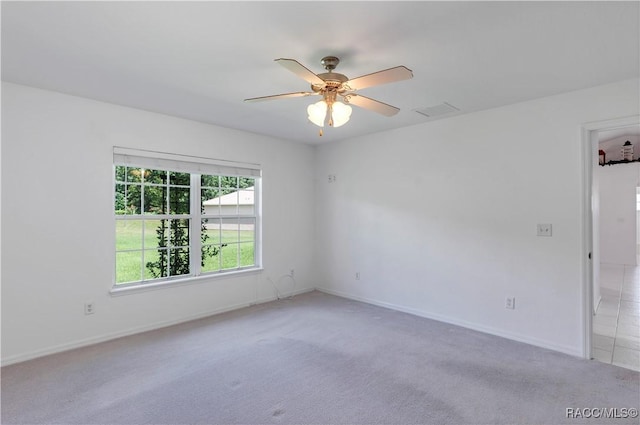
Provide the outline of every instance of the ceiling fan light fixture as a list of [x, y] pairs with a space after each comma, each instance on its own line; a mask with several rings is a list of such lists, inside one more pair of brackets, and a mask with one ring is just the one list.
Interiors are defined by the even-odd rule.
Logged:
[[314, 124], [320, 127], [324, 127], [324, 124], [327, 112], [328, 107], [327, 103], [323, 100], [315, 103], [308, 106], [307, 111], [308, 115], [308, 119]]
[[[320, 135], [324, 126], [340, 127], [350, 120], [352, 109], [348, 103], [389, 117], [395, 115], [400, 109], [390, 105], [352, 92], [365, 88], [394, 82], [409, 79], [413, 77], [412, 71], [404, 66], [399, 66], [368, 74], [352, 79], [333, 71], [341, 60], [334, 56], [326, 56], [321, 61], [328, 73], [316, 74], [294, 59], [280, 58], [275, 61], [310, 84], [312, 91], [288, 93], [244, 99], [247, 102], [256, 102], [265, 100], [300, 97], [315, 95], [322, 95], [322, 100], [307, 107], [308, 118], [312, 123], [321, 128]], [[339, 94], [348, 104], [336, 101]]]
[[332, 115], [333, 127], [339, 127], [349, 121], [352, 111], [352, 107], [341, 102], [335, 101], [332, 106]]
[[351, 106], [345, 104], [337, 101], [333, 102], [330, 107], [324, 99], [308, 106], [307, 111], [309, 120], [314, 124], [320, 127], [324, 127], [329, 110], [330, 112], [329, 121], [329, 125], [333, 127], [340, 127], [349, 121], [352, 111]]

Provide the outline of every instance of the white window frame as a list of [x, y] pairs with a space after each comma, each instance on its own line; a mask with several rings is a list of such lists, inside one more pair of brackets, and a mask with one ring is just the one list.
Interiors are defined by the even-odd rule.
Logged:
[[[114, 232], [118, 221], [129, 220], [190, 219], [190, 240], [189, 244], [190, 274], [173, 276], [116, 284], [116, 252], [114, 243], [113, 279], [111, 293], [115, 295], [133, 290], [147, 289], [170, 286], [177, 284], [192, 283], [206, 279], [262, 270], [261, 211], [261, 169], [259, 164], [246, 163], [182, 155], [119, 147], [113, 147], [112, 196], [112, 209], [114, 220]], [[254, 179], [254, 214], [240, 214], [239, 209], [235, 215], [218, 215], [219, 220], [249, 218], [255, 220], [254, 239], [254, 265], [241, 267], [238, 260], [238, 267], [234, 268], [203, 272], [201, 265], [201, 221], [207, 214], [201, 212], [201, 175], [210, 175], [240, 177], [249, 177]], [[115, 172], [116, 166], [120, 166], [190, 173], [190, 214], [162, 214], [145, 216], [144, 212], [138, 215], [117, 215], [114, 208], [116, 179]], [[240, 246], [238, 246], [238, 257], [240, 254]]]

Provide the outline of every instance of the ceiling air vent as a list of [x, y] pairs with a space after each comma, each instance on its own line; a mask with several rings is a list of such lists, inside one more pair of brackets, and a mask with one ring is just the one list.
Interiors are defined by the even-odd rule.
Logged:
[[459, 111], [459, 109], [445, 102], [440, 104], [429, 107], [427, 107], [420, 109], [416, 109], [415, 112], [430, 118], [447, 114], [453, 113]]

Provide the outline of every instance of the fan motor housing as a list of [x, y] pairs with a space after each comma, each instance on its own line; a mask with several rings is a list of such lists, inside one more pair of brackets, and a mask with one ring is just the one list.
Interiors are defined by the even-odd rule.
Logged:
[[320, 85], [311, 85], [312, 90], [315, 92], [320, 92], [324, 90], [342, 91], [343, 83], [347, 82], [348, 78], [342, 74], [331, 72], [326, 73], [317, 74], [325, 83], [324, 87]]
[[341, 91], [343, 83], [347, 82], [349, 79], [343, 74], [332, 72], [336, 68], [340, 61], [336, 56], [327, 56], [321, 59], [322, 64], [328, 72], [319, 74], [316, 75], [325, 82], [324, 87], [317, 85], [312, 85], [311, 87], [314, 92], [331, 91]]
[[328, 83], [336, 83], [341, 84], [349, 80], [348, 79], [345, 75], [339, 73], [330, 72], [326, 73], [317, 74], [317, 76], [323, 80]]

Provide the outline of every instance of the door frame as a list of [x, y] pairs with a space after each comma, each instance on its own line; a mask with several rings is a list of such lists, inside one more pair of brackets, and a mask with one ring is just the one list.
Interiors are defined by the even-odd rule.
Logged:
[[593, 172], [594, 168], [598, 163], [598, 131], [612, 130], [640, 124], [640, 114], [625, 117], [591, 122], [582, 125], [582, 141], [581, 145], [583, 158], [582, 223], [582, 248], [581, 252], [582, 264], [582, 286], [581, 290], [583, 331], [583, 358], [592, 359], [593, 298], [594, 270], [594, 264], [599, 264], [599, 250], [595, 250], [593, 245], [594, 233], [598, 231], [598, 222], [594, 220], [594, 198], [597, 199], [597, 189], [594, 185]]

